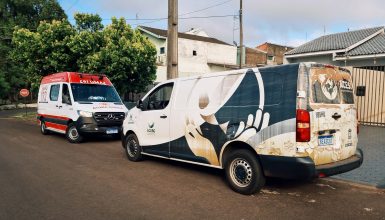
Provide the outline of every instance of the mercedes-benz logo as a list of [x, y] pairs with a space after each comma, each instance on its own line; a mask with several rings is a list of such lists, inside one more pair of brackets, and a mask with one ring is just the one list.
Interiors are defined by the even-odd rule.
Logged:
[[108, 114], [107, 118], [110, 120], [113, 120], [115, 118], [113, 114]]

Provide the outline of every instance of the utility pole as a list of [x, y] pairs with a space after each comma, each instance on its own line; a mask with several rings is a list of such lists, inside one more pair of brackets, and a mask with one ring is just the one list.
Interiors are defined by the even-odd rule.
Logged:
[[167, 43], [167, 79], [171, 79], [179, 77], [178, 76], [178, 0], [168, 0], [168, 22]]
[[243, 8], [242, 4], [242, 0], [240, 0], [239, 18], [239, 22], [240, 36], [240, 41], [239, 46], [240, 50], [238, 51], [240, 51], [239, 56], [240, 60], [239, 61], [239, 67], [241, 70], [242, 66], [242, 62], [243, 50], [243, 19], [242, 6]]

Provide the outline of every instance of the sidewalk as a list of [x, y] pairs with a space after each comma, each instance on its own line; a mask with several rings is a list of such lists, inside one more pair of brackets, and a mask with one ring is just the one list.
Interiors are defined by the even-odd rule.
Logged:
[[[0, 105], [0, 111], [3, 110], [9, 110], [23, 108], [25, 107], [25, 104], [21, 103], [17, 103], [19, 104], [2, 105]], [[37, 108], [37, 103], [32, 103], [30, 104], [26, 104], [27, 108]]]
[[355, 182], [360, 183], [376, 186], [378, 188], [385, 188], [385, 127], [360, 126], [360, 131], [359, 136], [358, 147], [362, 149], [364, 153], [364, 161], [360, 168], [346, 173], [335, 176], [334, 177], [338, 179], [342, 179]]

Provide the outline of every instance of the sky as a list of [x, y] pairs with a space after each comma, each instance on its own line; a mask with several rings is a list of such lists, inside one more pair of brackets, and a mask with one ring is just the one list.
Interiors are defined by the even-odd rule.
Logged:
[[[263, 1], [253, 0], [243, 0], [243, 20], [244, 46], [255, 47], [265, 42], [273, 43], [288, 46], [298, 46], [306, 42], [324, 35], [352, 30], [381, 26], [385, 26], [385, 13], [383, 0], [267, 0]], [[210, 36], [229, 43], [239, 42], [239, 21], [237, 16], [239, 12], [239, 6], [240, 0], [178, 0], [178, 9], [179, 18], [178, 32], [185, 32], [192, 28], [201, 28]], [[111, 23], [111, 17], [125, 17], [134, 29], [138, 25], [167, 29], [167, 20], [168, 0], [58, 0], [71, 20], [76, 12], [89, 13], [97, 13], [102, 17], [104, 26]], [[142, 19], [159, 19], [164, 20], [139, 20]]]

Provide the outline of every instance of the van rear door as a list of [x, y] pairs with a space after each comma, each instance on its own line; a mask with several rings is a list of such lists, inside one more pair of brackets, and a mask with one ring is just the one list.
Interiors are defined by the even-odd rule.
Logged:
[[311, 135], [310, 146], [313, 150], [310, 154], [316, 165], [325, 164], [346, 159], [355, 154], [357, 143], [357, 128], [356, 109], [354, 103], [354, 97], [352, 80], [350, 72], [342, 68], [325, 65], [312, 65], [309, 72], [309, 80], [310, 84], [308, 93], [310, 109], [315, 110], [310, 113]]

